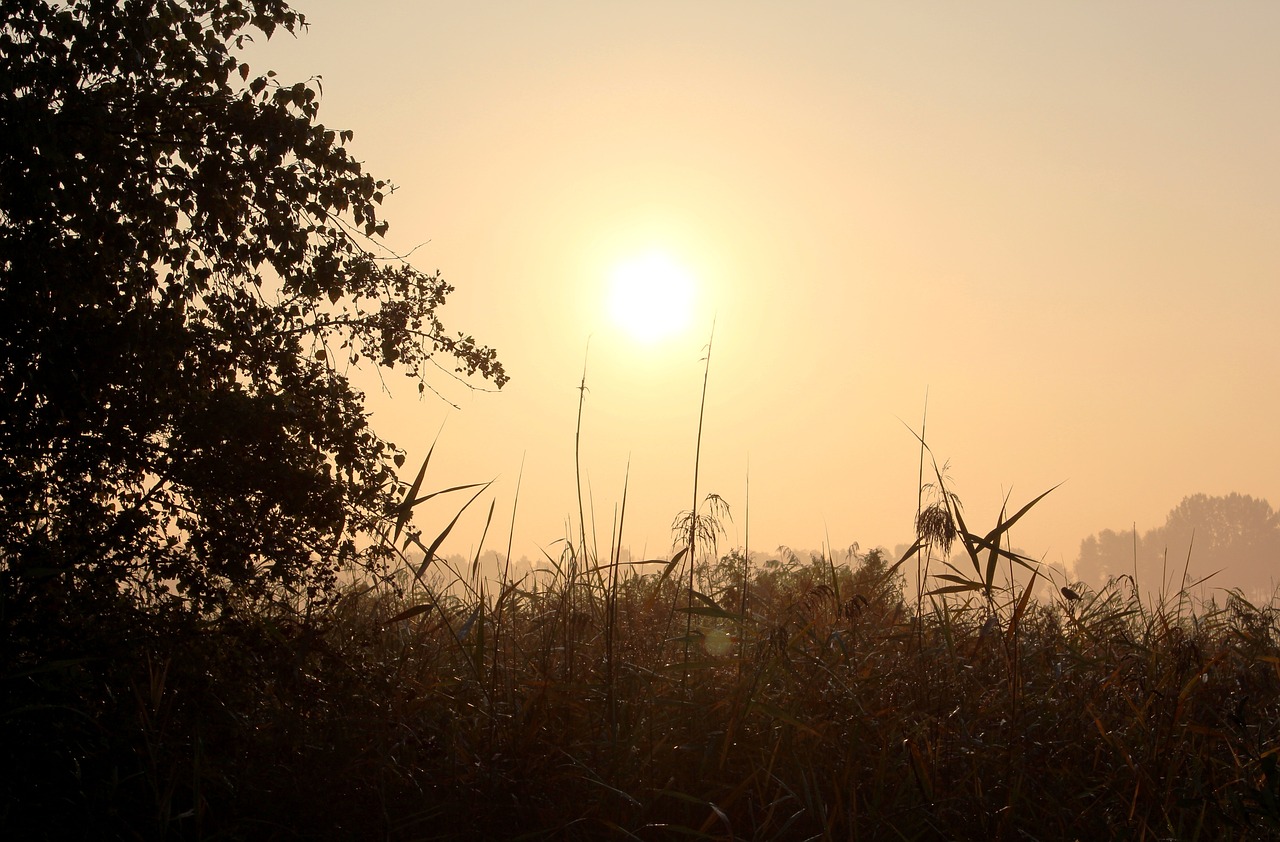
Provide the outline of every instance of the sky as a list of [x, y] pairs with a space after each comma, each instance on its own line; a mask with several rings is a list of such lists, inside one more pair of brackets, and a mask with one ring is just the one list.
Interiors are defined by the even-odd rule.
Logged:
[[[1061, 482], [1013, 531], [1013, 542], [1034, 557], [1069, 565], [1092, 532], [1157, 527], [1186, 495], [1242, 492], [1280, 504], [1280, 333], [1280, 4], [1269, 2], [1020, 3], [500, 2], [485, 3], [299, 0], [309, 31], [259, 40], [246, 54], [255, 73], [274, 68], [285, 81], [322, 77], [321, 123], [356, 133], [350, 148], [371, 172], [398, 185], [384, 206], [391, 247], [457, 286], [441, 317], [497, 350], [512, 380], [501, 392], [469, 390], [441, 374], [425, 399], [399, 374], [357, 373], [379, 432], [408, 449], [410, 474], [439, 434], [425, 488], [495, 479], [490, 493], [460, 520], [449, 546], [469, 554], [481, 539], [489, 499], [497, 502], [486, 548], [504, 550], [514, 511], [513, 555], [539, 558], [579, 531], [574, 444], [585, 364], [579, 456], [588, 529], [604, 553], [626, 488], [622, 545], [649, 558], [670, 554], [672, 518], [691, 505], [704, 374], [706, 385], [697, 492], [721, 495], [733, 512], [722, 547], [892, 547], [910, 540], [917, 503], [918, 432], [927, 403], [927, 438], [975, 530]], [[612, 279], [640, 271], [685, 281], [685, 327], [658, 338], [635, 338], [609, 305]], [[419, 512], [424, 534], [442, 528], [465, 499], [455, 495]]]

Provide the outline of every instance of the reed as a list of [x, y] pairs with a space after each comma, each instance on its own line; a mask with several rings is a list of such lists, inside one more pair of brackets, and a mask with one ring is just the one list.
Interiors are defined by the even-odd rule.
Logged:
[[[181, 635], [115, 645], [93, 664], [52, 664], [6, 684], [6, 758], [41, 784], [7, 789], [4, 826], [26, 839], [101, 834], [153, 838], [616, 839], [1265, 839], [1280, 834], [1280, 613], [1231, 591], [1198, 603], [1183, 589], [1143, 601], [1131, 576], [1101, 583], [1052, 581], [1054, 597], [1036, 599], [1035, 585], [1054, 574], [1009, 547], [1008, 532], [1045, 499], [1046, 491], [978, 532], [920, 432], [934, 478], [921, 492], [916, 540], [900, 558], [854, 546], [804, 557], [785, 548], [755, 561], [747, 547], [717, 550], [727, 503], [697, 486], [700, 423], [692, 509], [676, 521], [677, 548], [670, 558], [623, 561], [628, 480], [624, 480], [607, 553], [587, 545], [583, 502], [563, 555], [526, 577], [512, 577], [510, 553], [520, 490], [517, 481], [502, 573], [494, 583], [479, 577], [479, 556], [453, 565], [438, 552], [462, 514], [492, 491], [486, 482], [424, 493], [433, 444], [380, 538], [401, 567], [395, 576], [351, 582], [327, 600], [246, 598]], [[428, 541], [412, 522], [413, 509], [438, 494], [464, 494], [457, 514]], [[496, 500], [490, 499], [479, 546], [488, 534]]]

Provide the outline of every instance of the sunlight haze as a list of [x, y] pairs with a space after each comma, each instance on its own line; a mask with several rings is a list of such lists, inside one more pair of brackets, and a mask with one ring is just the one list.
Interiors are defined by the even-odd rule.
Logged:
[[[1280, 312], [1280, 3], [1012, 3], [460, 3], [299, 1], [311, 30], [257, 42], [247, 54], [255, 73], [271, 68], [290, 81], [322, 76], [321, 123], [354, 132], [353, 155], [398, 188], [385, 204], [390, 246], [457, 286], [441, 316], [496, 348], [513, 380], [500, 392], [470, 391], [441, 372], [438, 399], [396, 374], [359, 373], [378, 431], [409, 450], [409, 479], [443, 423], [424, 489], [495, 478], [496, 514], [485, 548], [504, 551], [519, 476], [513, 555], [538, 560], [578, 533], [574, 448], [580, 394], [582, 480], [587, 528], [605, 552], [626, 485], [623, 544], [651, 558], [669, 553], [671, 520], [690, 505], [703, 376], [711, 342], [698, 493], [717, 492], [733, 507], [723, 550], [748, 540], [753, 550], [908, 543], [917, 506], [918, 432], [928, 395], [927, 439], [962, 499], [970, 526], [992, 527], [1006, 494], [1013, 509], [1061, 482], [1013, 531], [1014, 544], [1033, 557], [1070, 566], [1091, 533], [1156, 528], [1185, 496], [1242, 493], [1280, 504], [1276, 320]], [[611, 286], [640, 274], [672, 285], [657, 301], [629, 301], [621, 328]], [[483, 532], [486, 504], [462, 518], [449, 545], [467, 554]], [[425, 534], [443, 526], [463, 500], [436, 499], [417, 516]]]
[[639, 341], [648, 344], [676, 335], [688, 328], [694, 299], [695, 282], [686, 270], [660, 251], [654, 251], [621, 261], [610, 274], [609, 312], [615, 324]]

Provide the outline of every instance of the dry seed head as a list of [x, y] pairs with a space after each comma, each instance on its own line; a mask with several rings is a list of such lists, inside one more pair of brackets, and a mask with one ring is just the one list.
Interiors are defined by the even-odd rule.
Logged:
[[916, 524], [917, 534], [920, 539], [941, 549], [944, 555], [949, 555], [951, 547], [957, 535], [956, 529], [950, 512], [943, 503], [937, 502], [921, 510], [917, 518]]

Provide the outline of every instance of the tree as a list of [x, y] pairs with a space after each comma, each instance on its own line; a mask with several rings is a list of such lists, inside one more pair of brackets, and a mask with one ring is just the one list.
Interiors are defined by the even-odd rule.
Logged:
[[476, 375], [501, 387], [508, 378], [494, 351], [466, 335], [447, 333], [437, 314], [452, 286], [372, 249], [388, 227], [377, 211], [390, 186], [368, 175], [346, 149], [353, 136], [318, 124], [318, 83], [281, 84], [271, 73], [256, 75], [236, 54], [253, 33], [298, 32], [306, 21], [280, 0], [0, 0], [0, 350], [0, 597], [10, 642], [21, 619], [128, 609], [149, 616], [164, 609], [208, 613], [234, 594], [259, 595], [278, 585], [313, 596], [324, 592], [343, 563], [378, 562], [360, 535], [379, 526], [403, 490], [393, 471], [405, 455], [368, 428], [362, 397], [343, 373], [362, 360], [416, 377], [420, 393], [443, 357], [459, 376]]
[[1275, 586], [1273, 581], [1280, 558], [1280, 518], [1267, 501], [1236, 493], [1214, 497], [1203, 493], [1186, 497], [1167, 516], [1165, 524], [1138, 535], [1135, 531], [1117, 532], [1108, 529], [1083, 540], [1075, 575], [1097, 587], [1109, 577], [1134, 573], [1153, 591], [1165, 586], [1175, 591], [1184, 585], [1180, 578], [1186, 568], [1191, 583], [1220, 569], [1223, 573], [1210, 582], [1219, 587], [1240, 587], [1252, 598], [1270, 599]]

